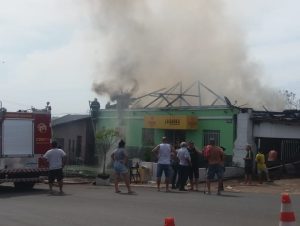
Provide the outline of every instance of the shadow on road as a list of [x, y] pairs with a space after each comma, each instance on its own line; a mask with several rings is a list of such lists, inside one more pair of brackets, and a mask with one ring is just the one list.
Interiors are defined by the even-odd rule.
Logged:
[[48, 190], [46, 189], [33, 189], [35, 188], [28, 190], [23, 190], [17, 189], [11, 186], [5, 186], [1, 185], [0, 188], [0, 199], [15, 197], [20, 196], [35, 195], [48, 194]]

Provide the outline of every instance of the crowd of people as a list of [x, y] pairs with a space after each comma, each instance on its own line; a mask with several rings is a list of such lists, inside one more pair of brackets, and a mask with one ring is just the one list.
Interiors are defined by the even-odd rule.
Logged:
[[[214, 139], [209, 139], [209, 144], [204, 147], [201, 151], [196, 148], [193, 141], [179, 143], [174, 145], [169, 144], [166, 137], [162, 137], [162, 142], [152, 150], [157, 159], [157, 166], [156, 177], [157, 191], [161, 191], [161, 179], [164, 174], [165, 180], [165, 191], [170, 193], [170, 184], [172, 189], [179, 189], [179, 191], [198, 191], [199, 177], [199, 168], [206, 168], [206, 182], [205, 193], [211, 194], [211, 182], [216, 177], [218, 181], [217, 193], [219, 196], [224, 189], [223, 184], [223, 180], [225, 169], [225, 148], [217, 146]], [[254, 170], [256, 167], [259, 183], [262, 183], [264, 176], [267, 181], [271, 181], [269, 174], [268, 169], [274, 167], [277, 163], [277, 151], [271, 150], [268, 154], [267, 162], [264, 154], [260, 148], [255, 157], [251, 147], [248, 143], [245, 148], [246, 154], [244, 158], [245, 178], [245, 185], [251, 185]], [[66, 154], [58, 145], [56, 141], [53, 141], [51, 150], [50, 148], [43, 157], [49, 164], [49, 187], [51, 194], [53, 191], [53, 182], [57, 180], [60, 193], [63, 193], [63, 170], [66, 160]], [[128, 165], [128, 155], [125, 147], [125, 143], [122, 139], [118, 144], [118, 148], [115, 149], [111, 155], [115, 177], [114, 184], [116, 193], [120, 193], [119, 182], [123, 179], [130, 195], [135, 193], [131, 190]]]
[[[206, 176], [207, 194], [211, 194], [211, 182], [216, 175], [219, 183], [217, 194], [220, 194], [223, 188], [224, 163], [224, 149], [215, 145], [215, 140], [211, 139], [208, 145], [201, 151], [196, 149], [193, 141], [186, 142], [184, 141], [179, 144], [173, 146], [167, 143], [167, 137], [162, 137], [162, 143], [158, 145], [152, 150], [155, 154], [157, 158], [157, 190], [160, 191], [161, 178], [164, 172], [166, 188], [166, 192], [170, 192], [169, 186], [170, 180], [172, 185], [171, 189], [178, 189], [181, 191], [187, 191], [187, 184], [190, 184], [189, 190], [194, 191], [198, 191], [199, 175], [199, 167], [206, 167]], [[204, 161], [200, 161], [201, 158]]]
[[[218, 181], [217, 192], [219, 196], [224, 189], [223, 182], [225, 167], [225, 148], [217, 146], [214, 139], [209, 139], [209, 144], [204, 147], [201, 151], [196, 148], [193, 141], [187, 142], [183, 141], [174, 145], [169, 144], [166, 137], [162, 137], [162, 142], [151, 151], [156, 155], [157, 163], [156, 177], [157, 191], [161, 191], [161, 181], [163, 174], [165, 178], [165, 191], [170, 193], [171, 189], [177, 189], [180, 191], [199, 191], [199, 168], [205, 168], [205, 177], [206, 181], [205, 194], [211, 194], [211, 183], [216, 177]], [[263, 183], [263, 177], [264, 175], [267, 181], [271, 181], [264, 155], [260, 149], [255, 157], [250, 144], [247, 144], [245, 148], [246, 154], [244, 158], [245, 164], [245, 184], [251, 186], [254, 169], [257, 168], [259, 183]], [[115, 186], [116, 192], [119, 192], [118, 188], [118, 184], [120, 180], [120, 176], [123, 176], [126, 185], [129, 193], [132, 193], [127, 173], [128, 173], [128, 170], [123, 162], [121, 168], [116, 156], [123, 156], [120, 161], [126, 162], [128, 157], [124, 148], [125, 143], [121, 140], [122, 152], [121, 150], [122, 155], [118, 154], [120, 151], [120, 142], [119, 145], [119, 149], [113, 152], [112, 157], [114, 161], [114, 167], [116, 175]], [[268, 166], [277, 160], [277, 152], [274, 150], [270, 150], [268, 157]]]
[[[187, 184], [189, 184], [189, 190], [194, 191], [198, 191], [199, 177], [199, 168], [205, 168], [206, 175], [205, 176], [206, 182], [205, 193], [211, 194], [211, 181], [217, 178], [218, 182], [217, 194], [220, 195], [222, 190], [224, 190], [223, 181], [225, 170], [225, 148], [217, 146], [214, 139], [209, 139], [209, 144], [204, 147], [201, 151], [197, 149], [192, 141], [186, 142], [185, 141], [174, 145], [174, 147], [167, 142], [167, 137], [162, 137], [162, 143], [158, 145], [152, 150], [155, 154], [157, 158], [157, 190], [160, 191], [161, 178], [164, 172], [166, 187], [166, 192], [169, 192], [169, 183], [171, 183], [171, 189], [178, 189], [181, 191], [187, 191]], [[245, 173], [245, 185], [252, 185], [253, 174], [256, 170], [258, 177], [258, 181], [261, 185], [264, 180], [271, 182], [271, 178], [269, 174], [269, 169], [270, 169], [278, 164], [277, 151], [273, 150], [268, 152], [267, 161], [265, 155], [259, 147], [258, 152], [255, 157], [250, 144], [246, 144], [245, 149], [246, 153], [244, 159], [245, 163], [244, 167]]]
[[272, 182], [272, 179], [269, 172], [270, 170], [279, 169], [280, 163], [279, 163], [277, 155], [278, 155], [277, 151], [273, 149], [268, 152], [266, 156], [262, 149], [260, 147], [254, 159], [254, 154], [252, 150], [251, 145], [247, 144], [246, 147], [246, 154], [244, 159], [245, 163], [245, 183], [246, 185], [250, 185], [252, 184], [252, 180], [253, 174], [255, 171], [254, 169], [256, 169], [259, 184], [263, 183], [264, 179], [268, 182]]

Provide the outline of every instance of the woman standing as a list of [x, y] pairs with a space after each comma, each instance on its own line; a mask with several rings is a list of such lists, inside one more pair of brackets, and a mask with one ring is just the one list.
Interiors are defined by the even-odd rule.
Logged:
[[120, 193], [121, 192], [119, 189], [119, 183], [122, 176], [128, 190], [128, 194], [132, 194], [135, 193], [131, 190], [129, 177], [128, 172], [127, 164], [128, 160], [128, 155], [125, 149], [125, 143], [122, 139], [118, 144], [118, 148], [112, 153], [111, 157], [113, 161], [113, 166], [115, 173], [115, 191], [116, 193]]

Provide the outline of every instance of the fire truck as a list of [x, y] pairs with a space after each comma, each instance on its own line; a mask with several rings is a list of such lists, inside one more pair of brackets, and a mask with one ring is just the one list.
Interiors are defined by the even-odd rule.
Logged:
[[50, 149], [51, 135], [52, 135], [51, 128], [51, 108], [48, 102], [45, 109], [38, 110], [34, 108], [30, 110], [14, 112], [7, 112], [6, 109], [1, 107], [0, 112], [0, 183], [9, 182], [14, 183], [15, 188], [21, 188], [28, 189], [33, 188], [34, 184], [38, 182], [42, 182], [48, 175], [48, 167], [47, 162], [41, 157], [45, 152]]

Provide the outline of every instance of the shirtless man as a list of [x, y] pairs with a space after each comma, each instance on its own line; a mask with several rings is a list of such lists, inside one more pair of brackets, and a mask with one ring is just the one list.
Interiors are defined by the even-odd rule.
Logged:
[[211, 185], [210, 187], [211, 182], [214, 178], [215, 175], [217, 175], [218, 181], [218, 190], [217, 194], [220, 195], [221, 193], [220, 188], [222, 184], [223, 172], [223, 166], [222, 164], [224, 160], [224, 154], [221, 148], [215, 145], [215, 140], [211, 139], [210, 142], [209, 147], [208, 145], [206, 156], [208, 161], [207, 176], [207, 182], [206, 180], [208, 190], [207, 194], [211, 194]]

